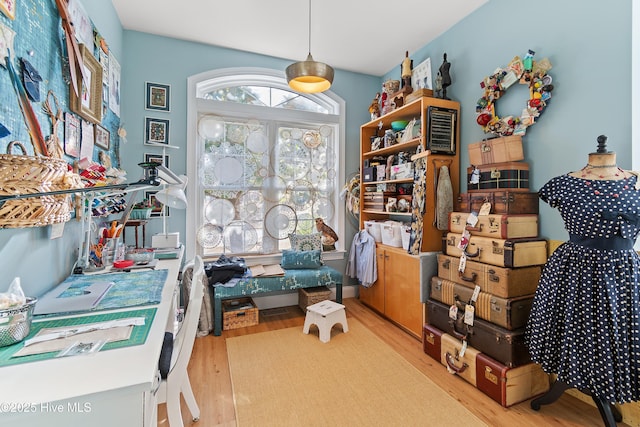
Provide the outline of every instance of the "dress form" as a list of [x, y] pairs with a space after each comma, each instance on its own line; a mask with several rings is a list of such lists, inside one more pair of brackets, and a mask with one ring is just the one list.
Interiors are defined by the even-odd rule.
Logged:
[[[606, 150], [606, 136], [602, 135], [598, 139], [598, 149], [595, 153], [590, 153], [587, 165], [579, 171], [569, 173], [570, 176], [588, 181], [622, 180], [630, 177], [632, 173], [621, 169], [617, 166], [615, 153]], [[600, 396], [594, 395], [589, 389], [580, 389], [580, 391], [591, 396], [597, 407], [606, 427], [613, 427], [622, 420], [621, 414], [617, 410], [610, 401]], [[549, 404], [554, 402], [562, 395], [564, 391], [574, 387], [561, 380], [557, 380], [546, 394], [532, 401], [531, 404], [532, 409], [539, 410], [541, 405]]]

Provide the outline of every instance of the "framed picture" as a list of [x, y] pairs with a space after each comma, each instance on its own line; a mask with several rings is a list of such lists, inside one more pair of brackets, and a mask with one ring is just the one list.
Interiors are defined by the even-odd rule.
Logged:
[[79, 156], [80, 144], [80, 119], [73, 114], [65, 111], [64, 120], [64, 150], [66, 155], [76, 158]]
[[94, 128], [95, 132], [95, 145], [105, 150], [109, 150], [110, 144], [110, 132], [105, 128], [100, 125], [96, 124]]
[[15, 15], [16, 1], [14, 0], [0, 0], [0, 11], [6, 16], [11, 19], [15, 19]]
[[427, 136], [427, 149], [434, 153], [455, 155], [456, 149], [457, 110], [441, 107], [433, 106], [429, 106], [427, 110], [427, 126], [426, 130]]
[[94, 123], [100, 123], [102, 110], [102, 66], [84, 44], [80, 48], [84, 66], [84, 73], [80, 97], [76, 95], [73, 85], [70, 84], [70, 109], [83, 118]]
[[158, 201], [155, 196], [158, 191], [145, 191], [144, 196], [145, 194], [145, 199], [149, 200], [152, 208], [151, 217], [162, 217], [164, 216], [169, 217], [169, 208]]
[[167, 144], [168, 146], [169, 140], [169, 127], [170, 121], [167, 119], [159, 119], [146, 117], [145, 120], [145, 143], [154, 143]]
[[165, 167], [169, 168], [169, 155], [165, 155], [164, 158], [164, 163], [163, 161], [162, 154], [149, 153], [145, 153], [144, 156], [144, 162], [146, 163], [153, 162], [164, 165]]
[[432, 73], [431, 68], [431, 63], [430, 58], [428, 58], [417, 66], [413, 68], [412, 73], [412, 78], [411, 85], [414, 90], [423, 89], [433, 89]]
[[170, 110], [170, 86], [162, 84], [146, 82], [146, 110], [155, 110], [169, 112]]

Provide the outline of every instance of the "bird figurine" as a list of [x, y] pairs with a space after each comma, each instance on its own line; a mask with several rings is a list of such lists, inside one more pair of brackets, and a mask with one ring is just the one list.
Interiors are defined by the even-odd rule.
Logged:
[[339, 240], [338, 236], [332, 228], [326, 224], [324, 222], [322, 218], [316, 218], [315, 221], [316, 225], [316, 229], [322, 234], [322, 244], [328, 246], [332, 245]]

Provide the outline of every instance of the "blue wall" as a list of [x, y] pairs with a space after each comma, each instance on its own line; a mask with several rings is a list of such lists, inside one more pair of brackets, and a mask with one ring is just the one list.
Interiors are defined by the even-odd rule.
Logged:
[[[478, 83], [496, 68], [531, 49], [537, 52], [536, 59], [549, 58], [554, 67], [550, 72], [554, 79], [554, 97], [537, 124], [529, 129], [524, 139], [526, 158], [532, 169], [532, 187], [535, 191], [551, 177], [582, 167], [596, 145], [595, 138], [600, 134], [609, 135], [609, 149], [617, 151], [620, 167], [631, 168], [631, 0], [585, 5], [577, 0], [558, 2], [542, 0], [533, 6], [502, 0], [492, 0], [435, 40], [416, 52], [410, 52], [415, 64], [430, 56], [434, 72], [442, 61], [442, 52], [447, 52], [452, 68], [453, 83], [447, 94], [462, 105], [461, 162], [468, 164], [467, 145], [486, 137], [475, 122], [474, 105], [482, 94]], [[160, 152], [143, 144], [145, 116], [169, 118], [171, 122], [170, 144], [184, 147], [186, 143], [186, 81], [188, 77], [214, 68], [233, 67], [262, 67], [283, 70], [290, 61], [254, 54], [123, 30], [110, 2], [102, 0], [82, 0], [96, 27], [109, 42], [122, 67], [121, 122], [128, 132], [128, 142], [120, 147], [121, 165], [136, 180], [140, 171], [137, 165], [145, 152]], [[37, 296], [69, 274], [78, 242], [79, 225], [73, 220], [66, 224], [64, 239], [49, 240], [49, 228], [0, 230], [0, 265], [4, 274], [0, 282], [0, 292], [6, 288], [14, 276], [20, 276], [28, 294]], [[346, 152], [346, 177], [358, 170], [359, 142], [359, 125], [369, 119], [367, 108], [384, 79], [398, 77], [399, 64], [390, 64], [389, 73], [383, 77], [337, 71], [332, 90], [347, 102]], [[146, 81], [171, 85], [171, 113], [156, 113], [144, 110], [144, 90]], [[563, 240], [567, 235], [556, 212], [541, 204], [541, 236]], [[512, 88], [499, 104], [499, 114], [520, 114], [527, 93]], [[178, 172], [186, 171], [186, 150], [171, 150], [171, 167]], [[173, 211], [168, 228], [184, 233], [184, 212]], [[6, 70], [0, 69], [0, 89], [8, 92]], [[161, 230], [160, 223], [151, 225], [148, 235]], [[50, 56], [60, 54], [55, 49]]]
[[[475, 104], [483, 94], [479, 85], [485, 76], [491, 75], [497, 67], [504, 67], [515, 56], [523, 57], [529, 48], [536, 52], [535, 61], [548, 57], [553, 66], [549, 73], [553, 78], [554, 90], [552, 100], [535, 125], [529, 127], [523, 139], [525, 160], [529, 162], [532, 178], [531, 187], [535, 192], [552, 177], [581, 168], [587, 163], [588, 153], [595, 151], [597, 135], [604, 134], [609, 137], [608, 149], [616, 152], [619, 166], [631, 170], [631, 0], [611, 2], [590, 2], [588, 7], [578, 0], [564, 1], [542, 0], [533, 4], [501, 0], [491, 0], [433, 42], [410, 55], [415, 66], [430, 56], [434, 76], [442, 62], [444, 51], [451, 65], [452, 83], [446, 94], [461, 104], [461, 165], [465, 171], [469, 163], [467, 144], [489, 137], [475, 121]], [[540, 202], [540, 235], [551, 239], [566, 240], [567, 235], [557, 212]], [[519, 115], [528, 98], [526, 87], [515, 84], [497, 104], [498, 116]], [[399, 77], [398, 67], [394, 67], [383, 79]], [[461, 178], [461, 191], [465, 190], [466, 177]]]
[[[123, 84], [122, 88], [123, 124], [127, 131], [128, 142], [122, 149], [127, 155], [122, 157], [122, 166], [129, 171], [135, 171], [145, 152], [161, 153], [162, 149], [143, 145], [145, 117], [170, 119], [170, 131], [169, 144], [184, 148], [179, 150], [167, 149], [167, 153], [170, 157], [170, 167], [177, 173], [186, 173], [186, 139], [187, 77], [214, 69], [236, 67], [257, 67], [281, 70], [284, 78], [284, 69], [291, 63], [287, 60], [202, 44], [162, 37], [126, 30], [124, 36], [125, 53], [123, 64]], [[347, 167], [346, 176], [357, 171], [359, 162], [359, 125], [369, 120], [368, 106], [380, 85], [380, 78], [336, 69], [334, 83], [331, 90], [346, 101], [346, 161]], [[171, 109], [169, 113], [144, 110], [144, 88], [147, 81], [171, 85]], [[185, 236], [185, 211], [172, 210], [166, 228], [171, 231], [180, 231], [181, 236]], [[147, 236], [161, 231], [162, 223], [159, 219], [148, 224]], [[344, 241], [352, 241], [349, 236]]]

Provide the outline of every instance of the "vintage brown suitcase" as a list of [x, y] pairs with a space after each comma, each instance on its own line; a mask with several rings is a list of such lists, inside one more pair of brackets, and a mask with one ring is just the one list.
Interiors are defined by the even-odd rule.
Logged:
[[[521, 267], [546, 264], [547, 256], [547, 250], [548, 242], [543, 238], [501, 239], [486, 237], [472, 235], [464, 252], [468, 259], [479, 262], [486, 263], [503, 267]], [[461, 234], [453, 233], [448, 232], [443, 237], [443, 252], [452, 256], [460, 257], [463, 252], [458, 246], [462, 236]]]
[[508, 367], [520, 366], [531, 362], [529, 351], [524, 340], [524, 328], [511, 331], [481, 319], [475, 318], [472, 326], [466, 325], [464, 321], [464, 312], [458, 311], [455, 321], [449, 317], [449, 306], [429, 298], [426, 303], [427, 307], [427, 318], [430, 324], [460, 340], [466, 339], [469, 345], [495, 359]]
[[[510, 330], [521, 328], [526, 326], [530, 313], [534, 295], [528, 295], [512, 298], [505, 299], [485, 292], [479, 292], [476, 300], [474, 304], [475, 312], [475, 316]], [[438, 277], [432, 277], [430, 292], [431, 298], [451, 306], [455, 303], [460, 311], [464, 312], [466, 306], [471, 300], [474, 290], [446, 279]]]
[[548, 374], [546, 374], [538, 364], [531, 363], [517, 367], [510, 368], [491, 358], [483, 353], [478, 353], [476, 360], [476, 387], [485, 394], [500, 404], [504, 407], [508, 407], [548, 391], [550, 387], [550, 379]]
[[442, 331], [429, 324], [424, 324], [423, 327], [422, 339], [423, 345], [423, 351], [428, 355], [439, 362], [441, 361], [441, 337], [443, 333]]
[[473, 235], [488, 237], [494, 237], [504, 239], [534, 237], [538, 236], [538, 215], [534, 214], [523, 214], [517, 215], [499, 214], [479, 215], [477, 223], [473, 227], [467, 224], [467, 220], [470, 214], [465, 212], [449, 212], [449, 232], [461, 233], [466, 229]]
[[471, 184], [472, 175], [474, 167], [467, 167], [467, 188], [468, 192], [480, 191], [485, 192], [489, 190], [529, 191], [529, 164], [526, 162], [506, 162], [502, 163], [495, 163], [475, 166], [479, 171], [479, 183]]
[[520, 161], [524, 160], [524, 156], [521, 136], [512, 136], [493, 138], [474, 143], [469, 144], [468, 148], [469, 160], [470, 164], [475, 165], [481, 165], [516, 161]]
[[[471, 346], [467, 345], [464, 356], [460, 358], [460, 354], [463, 343], [432, 325], [424, 325], [423, 336], [431, 337], [431, 343], [437, 341], [437, 347], [442, 353], [434, 355], [436, 347], [430, 344], [429, 356], [439, 361], [449, 368], [450, 372], [456, 373], [479, 390], [504, 407], [508, 407], [546, 392], [550, 389], [550, 376], [544, 372], [539, 364], [529, 363], [515, 367], [509, 367], [481, 352]], [[467, 371], [475, 365], [475, 376]], [[471, 355], [475, 355], [475, 361], [469, 360]]]
[[467, 212], [479, 212], [484, 203], [491, 203], [491, 213], [498, 214], [539, 214], [539, 197], [537, 192], [492, 191], [484, 192], [462, 193], [457, 197], [456, 211]]
[[467, 259], [464, 272], [458, 272], [460, 258], [438, 253], [438, 276], [471, 288], [478, 285], [482, 291], [504, 298], [512, 298], [524, 295], [534, 294], [537, 288], [540, 279], [542, 267], [536, 266], [513, 268], [500, 267], [473, 261]]
[[449, 368], [450, 371], [455, 373], [464, 379], [469, 383], [476, 386], [476, 363], [477, 357], [480, 353], [478, 350], [470, 346], [466, 346], [464, 353], [462, 353], [463, 343], [449, 334], [443, 333], [441, 336], [441, 363]]

